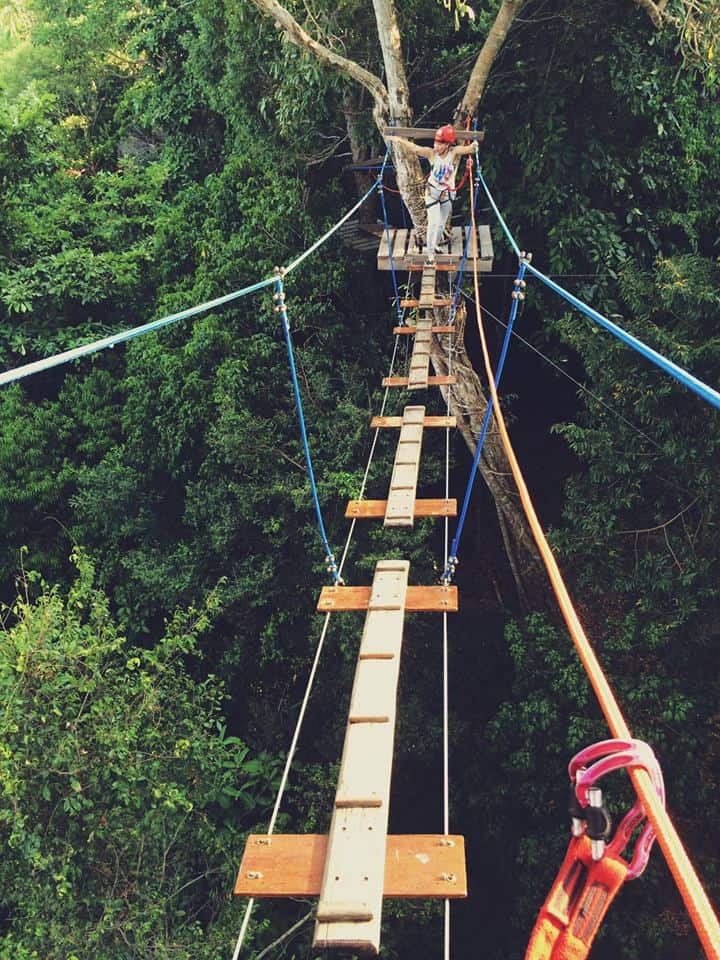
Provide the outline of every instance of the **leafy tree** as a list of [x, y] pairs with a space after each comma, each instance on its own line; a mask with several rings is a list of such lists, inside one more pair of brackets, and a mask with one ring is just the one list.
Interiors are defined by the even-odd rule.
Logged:
[[78, 577], [66, 596], [44, 585], [33, 572], [24, 574], [18, 599], [5, 613], [0, 646], [0, 677], [4, 707], [0, 763], [3, 803], [0, 818], [4, 855], [0, 868], [3, 918], [0, 933], [1, 952], [26, 957], [216, 956], [229, 935], [223, 919], [240, 849], [240, 833], [266, 807], [275, 767], [268, 757], [252, 757], [242, 741], [228, 734], [222, 716], [223, 686], [214, 675], [196, 683], [187, 667], [217, 608], [212, 595], [205, 609], [175, 615], [156, 645], [133, 649], [114, 624], [105, 595], [94, 586], [94, 565], [80, 552], [74, 553]]

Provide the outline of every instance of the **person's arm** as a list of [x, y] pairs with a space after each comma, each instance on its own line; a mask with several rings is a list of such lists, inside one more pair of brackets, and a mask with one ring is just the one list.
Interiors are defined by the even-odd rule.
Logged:
[[455, 146], [454, 151], [456, 156], [475, 154], [475, 142], [471, 142], [463, 146]]
[[433, 153], [432, 148], [419, 146], [412, 141], [402, 137], [391, 135], [386, 135], [384, 140], [400, 143], [408, 150], [416, 155], [432, 159]]

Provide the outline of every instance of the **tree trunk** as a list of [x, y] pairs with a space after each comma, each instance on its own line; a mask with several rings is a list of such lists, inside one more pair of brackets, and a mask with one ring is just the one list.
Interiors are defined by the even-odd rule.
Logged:
[[[541, 609], [547, 605], [547, 577], [519, 500], [510, 469], [498, 434], [491, 424], [487, 433], [478, 467], [479, 472], [488, 488], [495, 504], [501, 535], [521, 606], [525, 612]], [[456, 330], [453, 339], [452, 372], [457, 378], [457, 384], [441, 388], [444, 397], [449, 403], [451, 413], [457, 417], [457, 427], [473, 457], [487, 407], [487, 401], [480, 380], [472, 366], [464, 345], [465, 310], [462, 304], [456, 314]], [[451, 371], [446, 337], [434, 336], [431, 351], [432, 366], [439, 375], [446, 375]], [[439, 323], [447, 322], [444, 317]]]
[[[369, 159], [369, 145], [365, 142], [360, 134], [357, 118], [362, 109], [362, 93], [356, 86], [348, 85], [343, 96], [342, 108], [351, 151], [352, 159], [354, 164], [362, 164]], [[375, 176], [372, 170], [355, 170], [353, 173], [358, 199], [367, 193], [375, 180]], [[361, 223], [375, 223], [378, 211], [377, 195], [373, 193], [366, 203], [361, 207], [358, 215]]]

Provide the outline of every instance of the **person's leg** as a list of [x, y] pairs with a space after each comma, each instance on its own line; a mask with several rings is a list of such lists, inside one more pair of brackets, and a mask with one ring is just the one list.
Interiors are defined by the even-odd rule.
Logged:
[[425, 254], [427, 259], [433, 260], [436, 246], [443, 229], [444, 223], [441, 210], [442, 204], [433, 201], [431, 206], [427, 207], [427, 234]]
[[438, 205], [439, 212], [439, 225], [437, 235], [435, 239], [435, 243], [432, 249], [435, 252], [441, 252], [441, 244], [444, 237], [446, 225], [452, 210], [452, 203], [449, 199]]

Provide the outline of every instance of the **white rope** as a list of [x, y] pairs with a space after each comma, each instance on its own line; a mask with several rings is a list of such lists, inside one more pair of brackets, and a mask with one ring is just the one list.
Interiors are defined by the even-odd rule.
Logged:
[[[285, 766], [267, 832], [268, 836], [273, 833], [292, 764], [322, 651], [325, 641], [332, 613], [327, 612], [314, 658], [290, 747], [287, 756]], [[250, 898], [247, 904], [232, 959], [237, 960], [245, 940], [256, 898]], [[361, 487], [359, 499], [363, 498], [380, 428], [376, 428]], [[357, 518], [353, 518], [348, 534], [338, 572], [341, 573], [346, 559]], [[395, 343], [388, 376], [392, 376], [400, 335], [395, 337]], [[380, 416], [384, 415], [390, 388], [386, 388], [382, 403]]]
[[[443, 614], [443, 834], [447, 837], [450, 831], [449, 820], [449, 719], [448, 644], [448, 615], [446, 610]], [[450, 901], [447, 897], [444, 902], [444, 947], [443, 954], [444, 960], [450, 960]], [[449, 501], [450, 453], [450, 439], [451, 429], [448, 425], [446, 429], [445, 456], [445, 499]], [[448, 333], [448, 375], [452, 376], [453, 362], [454, 340], [453, 333]], [[446, 514], [444, 522], [444, 548], [443, 563], [447, 562], [449, 543], [449, 518]], [[451, 385], [448, 384], [446, 396], [446, 415], [450, 416], [451, 407], [450, 402]]]
[[379, 177], [373, 185], [351, 210], [350, 210], [319, 239], [309, 248], [284, 269], [284, 274], [287, 275], [297, 267], [320, 246], [361, 207], [364, 202], [377, 187], [379, 182]]

